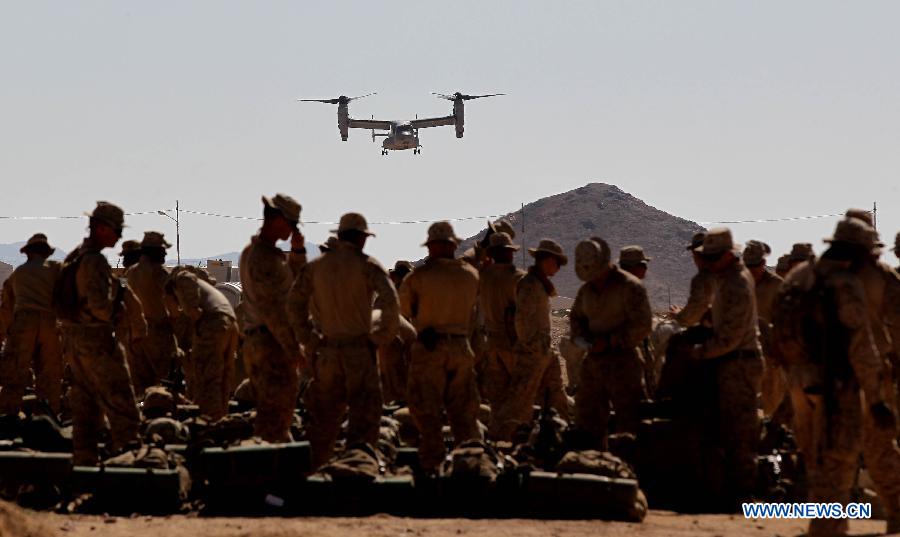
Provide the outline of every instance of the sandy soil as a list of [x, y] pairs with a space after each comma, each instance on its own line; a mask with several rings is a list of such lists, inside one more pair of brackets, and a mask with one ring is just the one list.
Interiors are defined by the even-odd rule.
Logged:
[[[663, 511], [653, 511], [642, 524], [595, 521], [543, 521], [529, 520], [409, 519], [382, 515], [363, 518], [202, 518], [195, 516], [145, 517], [121, 518], [95, 516], [69, 516], [23, 511], [6, 505], [0, 508], [0, 537], [100, 536], [121, 537], [277, 537], [393, 536], [415, 536], [438, 537], [467, 535], [476, 536], [517, 537], [548, 536], [561, 537], [594, 536], [598, 535], [656, 537], [697, 535], [706, 536], [798, 536], [804, 533], [805, 523], [797, 521], [754, 521], [726, 515], [680, 515]], [[884, 522], [860, 521], [851, 523], [851, 535], [871, 535], [884, 531]]]

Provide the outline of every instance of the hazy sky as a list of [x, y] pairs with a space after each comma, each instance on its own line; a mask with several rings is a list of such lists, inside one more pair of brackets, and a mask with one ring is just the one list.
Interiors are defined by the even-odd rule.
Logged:
[[[304, 219], [332, 221], [348, 210], [363, 212], [372, 221], [431, 219], [505, 213], [535, 199], [598, 181], [612, 183], [666, 212], [701, 222], [828, 214], [878, 201], [881, 236], [890, 244], [900, 225], [900, 42], [898, 2], [757, 1], [659, 2], [362, 2], [173, 1], [167, 2], [28, 2], [0, 3], [0, 216], [78, 215], [102, 198], [117, 202], [130, 212], [172, 208], [177, 198], [185, 209], [247, 216], [260, 214], [259, 194], [283, 191], [302, 201]], [[351, 130], [349, 142], [340, 142], [334, 106], [294, 102], [298, 97], [329, 97], [378, 91], [379, 95], [351, 104], [351, 116], [395, 119], [448, 114], [450, 103], [429, 96], [429, 91], [506, 92], [510, 96], [474, 101], [467, 106], [465, 139], [457, 140], [451, 128], [422, 130], [422, 155], [402, 151], [383, 158], [367, 131]], [[258, 223], [183, 215], [182, 255], [195, 258], [241, 249]], [[836, 218], [801, 222], [733, 225], [737, 239], [762, 238], [781, 253], [796, 241], [820, 242], [832, 231]], [[399, 257], [421, 257], [425, 225], [380, 226], [368, 250], [387, 264]], [[0, 242], [16, 242], [41, 229], [65, 250], [77, 243], [86, 223], [81, 220], [0, 221]], [[174, 237], [174, 224], [154, 215], [131, 217], [126, 238], [138, 238], [144, 229], [158, 229]], [[330, 226], [307, 225], [308, 239], [322, 242]], [[457, 224], [459, 235], [470, 235], [484, 225], [481, 221]]]

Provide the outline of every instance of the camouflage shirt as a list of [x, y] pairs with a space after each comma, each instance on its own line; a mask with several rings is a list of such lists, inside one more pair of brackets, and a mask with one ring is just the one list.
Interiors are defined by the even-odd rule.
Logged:
[[142, 257], [138, 263], [128, 268], [126, 275], [129, 287], [133, 290], [142, 304], [144, 316], [148, 322], [153, 323], [168, 322], [168, 316], [164, 301], [164, 288], [169, 272], [163, 264], [154, 262], [146, 257]]
[[479, 289], [479, 296], [480, 310], [483, 314], [485, 331], [488, 339], [488, 344], [494, 343], [509, 349], [515, 338], [515, 328], [517, 293], [517, 286], [526, 273], [512, 264], [492, 264], [480, 270]]
[[224, 294], [207, 282], [199, 278], [193, 273], [186, 271], [180, 271], [175, 278], [175, 292], [180, 308], [195, 322], [205, 315], [224, 315], [234, 319], [235, 315], [234, 310]]
[[[339, 241], [335, 247], [309, 263], [303, 268], [290, 292], [288, 312], [298, 338], [305, 344], [313, 342], [314, 326], [327, 338], [337, 339], [371, 335], [372, 341], [377, 344], [388, 343], [396, 336], [399, 322], [399, 307], [397, 293], [387, 273], [378, 261], [362, 252], [358, 247], [345, 241]], [[372, 330], [373, 309], [381, 310], [377, 330]]]
[[881, 262], [866, 263], [857, 273], [863, 285], [865, 291], [873, 337], [877, 348], [883, 357], [891, 353], [900, 353], [900, 276], [887, 265]]
[[[885, 395], [882, 390], [884, 375], [888, 374], [884, 366], [884, 361], [879, 354], [872, 335], [865, 290], [860, 278], [848, 270], [846, 263], [825, 259], [819, 259], [812, 263], [805, 262], [794, 268], [786, 277], [783, 289], [794, 287], [808, 291], [812, 290], [818, 278], [822, 280], [825, 287], [833, 291], [838, 320], [849, 332], [848, 358], [854, 374], [860, 385], [869, 404], [884, 400]], [[804, 365], [795, 358], [792, 362], [796, 370], [802, 369]], [[797, 382], [796, 372], [793, 376]]]
[[583, 338], [591, 342], [598, 336], [609, 336], [613, 348], [628, 350], [638, 353], [644, 339], [649, 336], [652, 325], [652, 314], [646, 289], [639, 279], [614, 265], [603, 282], [599, 287], [592, 282], [583, 284], [579, 290], [570, 313], [571, 339]]
[[717, 358], [734, 351], [759, 350], [758, 331], [758, 321], [755, 296], [755, 288], [753, 278], [741, 261], [738, 259], [721, 273], [715, 275], [715, 291], [711, 309], [712, 317], [712, 337], [702, 344], [701, 357], [708, 359]]
[[412, 322], [419, 333], [426, 328], [432, 328], [439, 333], [468, 336], [472, 332], [479, 281], [479, 273], [463, 259], [429, 259], [425, 264], [417, 268], [403, 280], [399, 294], [401, 313]]
[[692, 326], [700, 322], [704, 315], [708, 312], [713, 299], [714, 291], [714, 278], [712, 274], [705, 270], [700, 270], [692, 278], [690, 284], [689, 298], [687, 303], [682, 310], [675, 315], [675, 319], [681, 326], [686, 327]]
[[52, 297], [55, 284], [60, 272], [61, 264], [55, 261], [34, 258], [17, 267], [9, 278], [9, 296], [5, 296], [3, 301], [4, 307], [11, 307], [13, 311], [28, 310], [34, 310], [48, 313], [52, 313]]
[[536, 269], [532, 267], [525, 276], [521, 278], [516, 288], [515, 317], [515, 328], [517, 339], [515, 346], [517, 351], [531, 353], [545, 353], [549, 351], [551, 342], [550, 305], [550, 298], [556, 295], [556, 291], [548, 279], [537, 273]]
[[757, 314], [759, 318], [767, 321], [771, 321], [772, 315], [772, 309], [775, 298], [781, 286], [783, 279], [765, 269], [759, 281], [755, 283], [755, 294], [757, 306]]
[[242, 287], [242, 309], [243, 331], [264, 328], [270, 332], [289, 356], [295, 356], [299, 351], [299, 346], [287, 318], [287, 298], [295, 277], [305, 263], [305, 255], [291, 253], [287, 255], [279, 248], [262, 242], [258, 236], [253, 236], [249, 245], [242, 252], [239, 265]]

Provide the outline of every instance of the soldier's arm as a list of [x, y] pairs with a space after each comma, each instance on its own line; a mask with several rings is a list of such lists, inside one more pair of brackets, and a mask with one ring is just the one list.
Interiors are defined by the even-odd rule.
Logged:
[[400, 312], [405, 318], [411, 322], [414, 320], [417, 312], [418, 300], [415, 287], [414, 273], [407, 276], [402, 282], [398, 293], [399, 297]]
[[570, 311], [570, 340], [577, 343], [579, 339], [590, 342], [592, 337], [589, 326], [589, 319], [584, 310], [584, 304], [583, 291], [580, 289], [577, 294], [575, 301]]
[[712, 286], [710, 280], [711, 276], [707, 273], [698, 272], [691, 280], [689, 296], [687, 304], [675, 315], [675, 319], [681, 326], [686, 327], [692, 326], [700, 322], [704, 314], [708, 311], [711, 300], [711, 292]]
[[752, 322], [755, 299], [751, 288], [732, 282], [722, 286], [719, 290], [716, 299], [724, 302], [724, 311], [728, 312], [714, 328], [712, 337], [702, 344], [701, 357], [707, 359], [717, 358], [735, 350], [745, 335], [750, 326], [756, 329], [757, 325]]
[[288, 253], [288, 265], [295, 280], [298, 276], [307, 263], [307, 253], [299, 253], [292, 251]]
[[99, 254], [85, 255], [82, 259], [76, 275], [76, 285], [80, 295], [84, 299], [87, 312], [97, 320], [105, 322], [112, 322], [115, 314], [116, 304], [116, 290], [110, 287], [113, 283], [106, 260]]
[[15, 301], [12, 284], [12, 277], [8, 277], [4, 282], [2, 288], [2, 294], [0, 294], [0, 341], [2, 341], [8, 330], [12, 322], [13, 317]]
[[126, 285], [123, 292], [123, 303], [125, 307], [125, 313], [128, 324], [129, 322], [130, 336], [132, 340], [138, 340], [146, 336], [148, 331], [147, 323], [143, 313], [143, 308], [140, 300], [130, 287]]
[[872, 335], [864, 289], [859, 281], [851, 278], [842, 278], [835, 284], [835, 297], [838, 309], [838, 319], [850, 332], [849, 360], [855, 375], [865, 395], [867, 404], [871, 405], [884, 400], [885, 396], [882, 389], [882, 378], [887, 372]]
[[394, 339], [399, 329], [399, 315], [400, 307], [397, 292], [388, 275], [380, 265], [369, 263], [367, 267], [369, 283], [376, 293], [376, 297], [373, 308], [381, 310], [381, 323], [379, 329], [373, 332], [371, 336], [373, 342], [379, 345], [388, 343]]
[[299, 346], [293, 332], [286, 318], [287, 310], [287, 297], [284, 292], [285, 267], [279, 263], [251, 263], [249, 269], [250, 275], [254, 282], [257, 305], [256, 310], [262, 322], [288, 355], [295, 358], [299, 352]]
[[629, 284], [626, 296], [626, 322], [620, 331], [613, 335], [613, 343], [625, 348], [633, 348], [639, 346], [650, 334], [652, 330], [652, 314], [648, 296], [643, 284]]
[[884, 273], [886, 279], [885, 294], [883, 302], [883, 306], [884, 310], [883, 314], [884, 322], [888, 329], [891, 339], [895, 365], [900, 358], [900, 275], [887, 267]]
[[203, 314], [201, 290], [196, 275], [185, 272], [181, 272], [175, 279], [175, 293], [182, 310], [192, 321], [196, 322]]
[[516, 345], [519, 349], [529, 352], [538, 351], [541, 345], [539, 328], [542, 315], [546, 316], [548, 312], [540, 310], [541, 298], [540, 293], [546, 293], [543, 289], [536, 286], [532, 280], [521, 280], [517, 286], [516, 299], [515, 327], [517, 339]]
[[314, 328], [310, 316], [310, 310], [309, 306], [312, 295], [312, 273], [308, 264], [300, 272], [289, 292], [287, 304], [287, 314], [297, 339], [305, 346], [309, 346], [313, 341], [315, 335]]

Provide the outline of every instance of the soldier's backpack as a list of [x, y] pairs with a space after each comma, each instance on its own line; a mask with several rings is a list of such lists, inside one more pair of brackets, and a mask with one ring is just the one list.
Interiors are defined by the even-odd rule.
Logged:
[[52, 307], [57, 319], [65, 321], [76, 321], [80, 306], [80, 299], [78, 295], [76, 278], [78, 269], [82, 258], [80, 254], [76, 254], [70, 258], [67, 258], [63, 264], [58, 278], [54, 286], [52, 297]]

